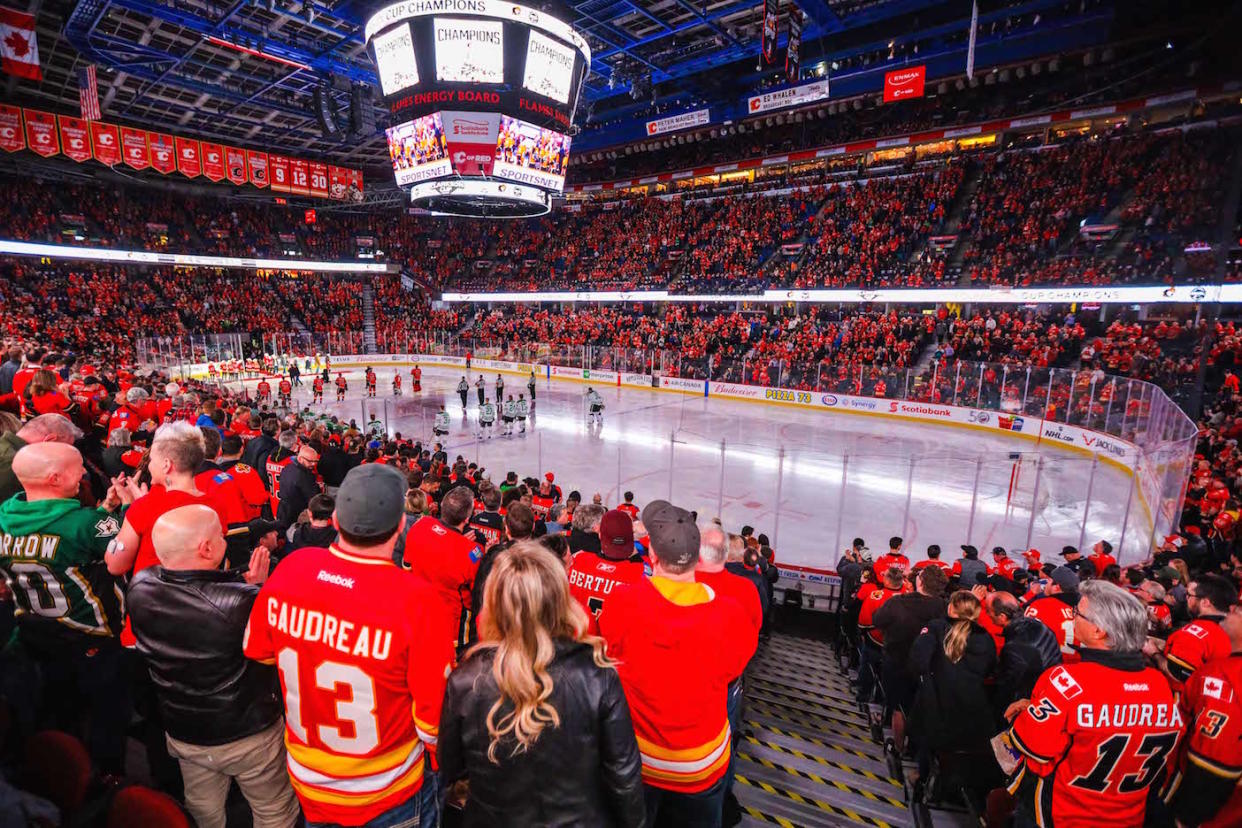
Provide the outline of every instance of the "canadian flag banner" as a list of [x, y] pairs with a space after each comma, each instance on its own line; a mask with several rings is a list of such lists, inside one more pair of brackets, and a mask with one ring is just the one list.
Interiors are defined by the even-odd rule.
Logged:
[[263, 152], [247, 150], [247, 165], [249, 169], [250, 184], [261, 189], [269, 186], [268, 163], [268, 155]]
[[226, 175], [231, 184], [244, 185], [247, 181], [247, 174], [246, 155], [244, 150], [232, 147], [225, 147]]
[[175, 137], [177, 168], [179, 172], [189, 178], [193, 178], [201, 175], [201, 160], [199, 143], [197, 140]]
[[213, 181], [221, 181], [225, 176], [223, 146], [204, 142], [202, 146], [202, 166], [204, 176]]
[[148, 136], [152, 168], [165, 175], [171, 174], [176, 168], [176, 152], [172, 136], [160, 133], [150, 132]]
[[121, 146], [118, 126], [97, 121], [90, 121], [90, 129], [93, 152], [96, 160], [110, 167], [117, 165], [121, 160]]
[[121, 138], [124, 160], [127, 165], [138, 170], [145, 169], [152, 165], [147, 140], [147, 133], [143, 130], [121, 127]]
[[59, 119], [62, 145], [64, 154], [72, 160], [79, 163], [84, 163], [92, 158], [88, 122], [82, 119], [61, 115]]
[[42, 80], [35, 27], [35, 19], [33, 15], [0, 6], [0, 67], [6, 73], [33, 80]]
[[10, 153], [24, 149], [26, 145], [25, 138], [22, 127], [22, 112], [20, 107], [0, 103], [0, 149]]

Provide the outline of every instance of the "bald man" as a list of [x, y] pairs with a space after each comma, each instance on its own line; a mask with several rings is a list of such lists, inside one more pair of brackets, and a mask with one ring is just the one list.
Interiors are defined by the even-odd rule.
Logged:
[[15, 472], [11, 468], [17, 452], [25, 446], [39, 443], [52, 442], [70, 445], [83, 436], [83, 432], [62, 414], [52, 413], [34, 417], [18, 430], [0, 435], [0, 502], [4, 501], [22, 489]]
[[311, 498], [321, 493], [322, 489], [318, 481], [316, 471], [320, 456], [318, 451], [310, 445], [302, 445], [298, 451], [295, 461], [291, 463], [281, 472], [279, 484], [280, 500], [276, 515], [276, 521], [282, 534], [296, 522], [301, 513], [307, 509]]
[[255, 549], [247, 572], [220, 570], [228, 546], [215, 513], [209, 506], [194, 504], [171, 509], [156, 519], [151, 534], [158, 563], [135, 574], [127, 594], [127, 605], [138, 648], [152, 677], [170, 755], [180, 761], [186, 807], [201, 828], [225, 828], [225, 801], [232, 779], [236, 779], [254, 814], [254, 825], [263, 828], [288, 828], [296, 823], [299, 808], [288, 778], [283, 737], [283, 702], [275, 691], [278, 685], [274, 667], [246, 659], [242, 650], [246, 622], [270, 563], [266, 548]]
[[[1, 669], [7, 693], [14, 692], [20, 727], [33, 728], [57, 724], [64, 730], [64, 714], [89, 713], [90, 727], [85, 740], [95, 761], [105, 773], [124, 773], [125, 725], [129, 718], [129, 696], [117, 636], [121, 620], [117, 583], [107, 570], [103, 555], [121, 527], [118, 517], [106, 508], [85, 508], [75, 499], [84, 470], [82, 455], [72, 446], [49, 439], [22, 447], [13, 458], [12, 471], [24, 490], [0, 505], [0, 570], [15, 598], [18, 624], [15, 669]], [[112, 495], [104, 505], [114, 507], [119, 503]]]

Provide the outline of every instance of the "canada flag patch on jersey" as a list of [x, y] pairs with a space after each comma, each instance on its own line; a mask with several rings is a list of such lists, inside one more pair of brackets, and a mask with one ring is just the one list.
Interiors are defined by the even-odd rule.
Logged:
[[1051, 673], [1050, 680], [1053, 686], [1062, 696], [1068, 700], [1072, 700], [1081, 694], [1083, 690], [1080, 684], [1062, 667], [1058, 667]]
[[1184, 629], [1184, 631], [1197, 639], [1205, 639], [1209, 634], [1207, 629], [1198, 623], [1194, 623], [1187, 625]]
[[1208, 677], [1204, 679], [1203, 688], [1204, 695], [1216, 699], [1226, 701], [1232, 699], [1232, 691], [1225, 686], [1224, 682], [1221, 678], [1213, 677]]

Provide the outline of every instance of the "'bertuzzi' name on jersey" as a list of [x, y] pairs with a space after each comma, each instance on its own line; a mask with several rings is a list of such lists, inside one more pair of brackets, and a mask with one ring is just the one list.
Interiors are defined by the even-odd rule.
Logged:
[[[393, 635], [391, 631], [360, 625], [317, 610], [308, 610], [275, 597], [268, 597], [267, 602], [267, 619], [271, 628], [289, 636], [311, 643], [321, 643], [342, 653], [378, 661], [387, 660], [390, 655]], [[328, 573], [321, 572], [321, 578]]]
[[[569, 583], [595, 593], [609, 594], [613, 588], [624, 582], [599, 575], [594, 575], [581, 571], [571, 569], [569, 573]], [[597, 563], [596, 570], [615, 571], [617, 567], [602, 563]]]

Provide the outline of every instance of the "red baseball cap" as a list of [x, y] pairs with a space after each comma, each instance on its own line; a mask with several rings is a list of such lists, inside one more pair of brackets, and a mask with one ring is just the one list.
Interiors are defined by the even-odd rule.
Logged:
[[1023, 557], [1030, 562], [1038, 564], [1041, 560], [1041, 554], [1037, 549], [1031, 548], [1022, 553]]
[[550, 472], [545, 473], [545, 479], [549, 482], [554, 482], [555, 476], [554, 478], [554, 473], [549, 471]]
[[610, 510], [602, 517], [598, 531], [601, 545], [601, 552], [604, 557], [616, 560], [621, 560], [630, 557], [635, 551], [634, 542], [633, 521], [629, 515], [619, 510]]

